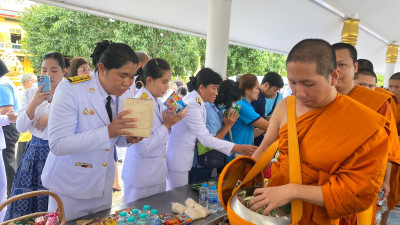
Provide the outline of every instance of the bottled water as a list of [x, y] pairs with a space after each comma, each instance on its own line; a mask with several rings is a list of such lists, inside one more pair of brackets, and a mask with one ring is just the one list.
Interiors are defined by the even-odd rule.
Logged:
[[215, 186], [211, 186], [213, 187], [210, 187], [208, 198], [208, 209], [212, 212], [210, 213], [215, 213], [217, 210], [218, 201], [217, 194]]
[[127, 212], [123, 211], [124, 212], [120, 212], [120, 216], [117, 222], [117, 225], [126, 225], [127, 221]]
[[147, 214], [145, 213], [141, 213], [139, 217], [139, 221], [138, 221], [137, 225], [148, 225], [148, 221]]
[[137, 223], [139, 219], [139, 210], [137, 209], [133, 209], [131, 213], [131, 217], [135, 218], [135, 222]]
[[127, 223], [125, 224], [130, 225], [136, 225], [136, 222], [134, 217], [128, 217], [127, 219]]
[[144, 214], [150, 215], [150, 205], [144, 205], [143, 208], [143, 213], [146, 213]]
[[220, 200], [219, 194], [218, 196], [218, 202], [217, 211], [224, 211], [224, 209]]
[[205, 183], [203, 183], [201, 188], [199, 192], [199, 204], [204, 207], [207, 208], [207, 196], [209, 191], [208, 190], [207, 184]]
[[156, 209], [152, 209], [151, 211], [151, 215], [150, 213], [148, 224], [151, 225], [160, 225], [160, 219], [158, 215], [158, 210]]

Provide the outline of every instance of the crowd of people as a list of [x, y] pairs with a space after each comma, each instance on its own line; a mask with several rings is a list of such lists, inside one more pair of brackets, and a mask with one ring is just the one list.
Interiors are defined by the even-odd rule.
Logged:
[[[267, 187], [256, 189], [254, 198], [249, 204], [254, 211], [267, 205], [264, 214], [294, 200], [302, 200], [303, 214], [298, 224], [357, 224], [357, 214], [371, 207], [376, 211], [377, 194], [382, 191], [382, 199], [387, 198], [390, 211], [399, 202], [400, 152], [398, 129], [400, 122], [400, 109], [397, 105], [400, 97], [400, 73], [394, 74], [389, 81], [389, 90], [377, 87], [377, 78], [371, 63], [365, 59], [357, 59], [357, 50], [351, 45], [343, 43], [330, 44], [321, 39], [306, 39], [295, 45], [290, 52], [286, 61], [288, 82], [286, 89], [282, 76], [275, 72], [267, 72], [261, 82], [252, 74], [241, 74], [236, 81], [222, 79], [221, 75], [209, 68], [200, 69], [185, 86], [177, 80], [171, 88], [172, 70], [168, 62], [161, 58], [151, 58], [143, 51], [136, 52], [127, 44], [104, 41], [97, 43], [91, 56], [92, 62], [80, 56], [68, 61], [61, 53], [51, 52], [42, 57], [40, 75], [50, 76], [50, 91], [43, 91], [45, 84], [38, 86], [35, 74], [24, 74], [21, 79], [24, 91], [19, 100], [16, 87], [5, 75], [8, 71], [4, 63], [0, 61], [0, 150], [0, 203], [6, 198], [31, 191], [48, 189], [59, 195], [64, 204], [66, 219], [71, 220], [111, 207], [112, 191], [121, 190], [118, 180], [116, 147], [126, 147], [126, 153], [122, 173], [124, 202], [130, 202], [188, 184], [216, 178], [228, 162], [241, 155], [250, 156], [257, 160], [274, 141], [279, 140], [279, 153], [271, 168], [271, 176]], [[131, 111], [123, 109], [124, 99], [133, 97], [152, 100], [154, 109], [151, 135], [147, 138], [138, 137], [124, 128], [136, 128], [137, 118], [123, 118]], [[0, 213], [0, 221], [40, 211], [56, 211], [57, 203], [52, 197], [40, 196], [34, 198], [16, 201]], [[301, 184], [291, 184], [289, 176], [288, 134], [287, 117], [290, 110], [295, 111], [300, 158]], [[173, 89], [188, 107], [175, 114], [175, 109], [164, 105], [161, 99]], [[295, 101], [295, 108], [288, 108], [288, 100]], [[284, 89], [291, 94], [282, 95]]]

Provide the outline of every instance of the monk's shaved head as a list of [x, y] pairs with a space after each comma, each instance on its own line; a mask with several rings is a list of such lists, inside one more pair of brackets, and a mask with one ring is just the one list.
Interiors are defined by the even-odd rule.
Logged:
[[389, 80], [399, 80], [400, 82], [400, 72], [396, 72], [398, 73], [393, 74], [390, 78]]
[[377, 77], [375, 73], [369, 69], [363, 68], [359, 68], [357, 72], [356, 72], [354, 76], [354, 80], [357, 80], [359, 77], [359, 75], [363, 75], [370, 76], [374, 78], [375, 78], [375, 82], [377, 82]]
[[324, 76], [327, 80], [331, 72], [336, 69], [336, 57], [335, 53], [333, 49], [329, 43], [321, 39], [305, 39], [294, 46], [291, 51], [290, 51], [286, 61], [286, 65], [291, 62], [316, 63], [317, 69], [317, 73]]

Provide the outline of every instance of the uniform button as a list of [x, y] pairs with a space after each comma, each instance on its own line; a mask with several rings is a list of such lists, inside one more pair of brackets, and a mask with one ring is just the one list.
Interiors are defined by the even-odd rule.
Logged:
[[166, 158], [166, 155], [164, 153], [163, 158]]
[[106, 151], [110, 151], [110, 148], [106, 148]]
[[107, 165], [107, 163], [103, 163], [103, 166], [106, 167]]
[[167, 142], [165, 142], [164, 145], [167, 145]]

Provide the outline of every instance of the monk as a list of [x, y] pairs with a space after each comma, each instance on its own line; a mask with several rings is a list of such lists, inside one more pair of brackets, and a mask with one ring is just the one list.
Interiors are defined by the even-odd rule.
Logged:
[[[361, 81], [359, 77], [363, 76], [370, 76], [372, 71], [363, 67], [358, 74], [357, 51], [352, 45], [344, 43], [337, 43], [332, 46], [335, 50], [338, 69], [340, 70], [339, 74], [340, 78], [336, 86], [337, 91], [342, 94], [347, 95], [382, 115], [390, 122], [389, 127], [390, 132], [389, 137], [389, 141], [388, 162], [383, 183], [381, 188], [384, 193], [382, 198], [380, 200], [384, 199], [389, 195], [391, 186], [395, 189], [398, 189], [398, 182], [391, 183], [391, 171], [392, 163], [400, 164], [400, 147], [397, 132], [396, 122], [389, 102], [391, 102], [391, 96], [370, 89], [375, 89], [376, 85], [369, 85], [369, 88], [354, 85], [358, 82], [353, 82], [354, 78], [363, 84], [368, 81], [365, 80]], [[354, 217], [343, 218], [341, 224], [356, 224], [356, 218]], [[374, 208], [374, 213], [373, 224], [375, 220], [376, 204], [373, 204]]]
[[[397, 99], [400, 100], [400, 72], [399, 72], [392, 75], [389, 80], [389, 91], [396, 96]], [[399, 131], [400, 125], [400, 103], [397, 103], [395, 117], [396, 118], [398, 131]]]
[[267, 147], [279, 138], [279, 148], [280, 154], [276, 163], [272, 164], [270, 181], [267, 188], [259, 188], [255, 190], [255, 196], [248, 205], [254, 210], [267, 206], [263, 214], [268, 214], [272, 209], [282, 206], [293, 200], [303, 200], [303, 214], [298, 224], [302, 225], [329, 224], [339, 224], [339, 218], [367, 210], [376, 199], [383, 180], [387, 160], [388, 140], [387, 120], [382, 116], [350, 98], [339, 94], [335, 88], [339, 77], [339, 73], [336, 67], [335, 54], [329, 43], [319, 39], [306, 39], [295, 45], [288, 55], [286, 64], [288, 81], [296, 102], [295, 107], [297, 120], [296, 124], [297, 128], [301, 171], [301, 184], [289, 183], [289, 174], [287, 112], [287, 99], [282, 100], [278, 105], [270, 121], [270, 126], [262, 143], [252, 157], [258, 159]]

